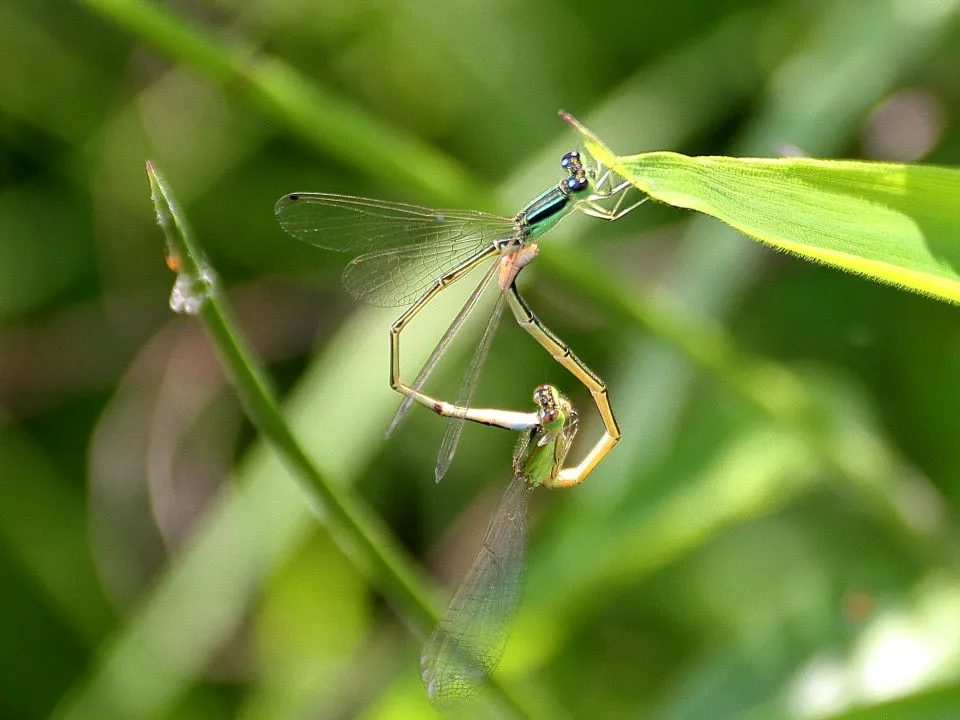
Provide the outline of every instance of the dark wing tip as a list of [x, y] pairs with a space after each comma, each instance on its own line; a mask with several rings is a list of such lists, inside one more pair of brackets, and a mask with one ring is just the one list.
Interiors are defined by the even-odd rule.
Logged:
[[300, 195], [297, 193], [290, 193], [285, 195], [278, 200], [275, 205], [275, 214], [279, 214], [300, 199]]

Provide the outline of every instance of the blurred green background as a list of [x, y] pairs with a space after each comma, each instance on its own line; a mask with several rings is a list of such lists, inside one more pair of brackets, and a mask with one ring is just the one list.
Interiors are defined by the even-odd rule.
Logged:
[[[338, 286], [345, 257], [301, 245], [275, 225], [272, 204], [286, 191], [318, 190], [510, 213], [559, 177], [558, 159], [575, 141], [555, 112], [567, 108], [622, 154], [664, 149], [693, 154], [877, 158], [960, 165], [960, 3], [956, 0], [825, 0], [445, 3], [432, 0], [208, 0], [142, 4], [117, 0], [4, 0], [0, 8], [0, 716], [12, 718], [419, 718], [432, 714], [418, 679], [419, 640], [331, 537], [280, 464], [258, 441], [197, 322], [169, 312], [170, 275], [149, 197], [143, 162], [151, 158], [166, 175], [225, 286], [240, 324], [275, 377], [298, 435], [333, 482], [352, 484], [431, 574], [450, 587], [470, 560], [508, 473], [513, 436], [471, 426], [444, 484], [432, 482], [443, 421], [417, 409], [389, 442], [382, 435], [399, 400], [387, 385], [387, 327], [397, 312], [358, 307]], [[960, 316], [957, 309], [767, 251], [711, 220], [649, 203], [615, 224], [574, 217], [548, 236], [523, 285], [532, 307], [606, 380], [625, 438], [584, 486], [535, 498], [527, 588], [500, 673], [545, 718], [960, 718], [960, 442]], [[602, 430], [587, 395], [514, 325], [503, 323], [476, 404], [527, 410], [532, 387], [551, 381], [569, 393], [585, 418], [575, 456]], [[405, 335], [405, 375], [412, 376], [464, 295], [452, 290]], [[468, 337], [441, 368], [433, 390], [451, 400], [471, 349]], [[479, 704], [464, 715], [504, 716], [497, 704]]]

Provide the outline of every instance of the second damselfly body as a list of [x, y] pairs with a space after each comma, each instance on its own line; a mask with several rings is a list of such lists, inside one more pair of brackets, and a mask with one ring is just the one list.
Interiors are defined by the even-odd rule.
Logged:
[[421, 654], [421, 676], [430, 699], [442, 705], [458, 704], [472, 696], [483, 679], [493, 671], [502, 656], [508, 634], [508, 627], [518, 605], [525, 568], [526, 530], [526, 510], [531, 490], [539, 486], [560, 487], [561, 470], [578, 426], [578, 416], [567, 399], [552, 386], [544, 385], [534, 390], [535, 413], [457, 408], [469, 413], [465, 419], [524, 432], [513, 457], [513, 476], [494, 513], [476, 557], [454, 594], [447, 609]]

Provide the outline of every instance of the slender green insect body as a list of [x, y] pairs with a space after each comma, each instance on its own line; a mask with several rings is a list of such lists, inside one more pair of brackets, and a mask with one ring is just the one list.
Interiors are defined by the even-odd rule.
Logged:
[[[628, 184], [613, 184], [613, 175], [599, 166], [587, 168], [579, 152], [564, 154], [560, 164], [567, 177], [530, 202], [513, 219], [476, 211], [430, 209], [412, 205], [349, 196], [314, 193], [291, 193], [278, 201], [274, 210], [282, 227], [300, 240], [328, 249], [362, 253], [344, 269], [343, 282], [348, 291], [358, 299], [376, 306], [410, 305], [390, 328], [391, 358], [391, 387], [406, 395], [387, 433], [394, 430], [426, 383], [437, 364], [495, 276], [500, 290], [500, 298], [469, 366], [455, 404], [469, 408], [505, 299], [521, 326], [588, 387], [596, 401], [606, 429], [606, 437], [577, 475], [582, 480], [621, 436], [600, 379], [554, 334], [546, 329], [521, 298], [514, 282], [520, 271], [534, 258], [538, 249], [533, 241], [575, 210], [613, 221], [637, 206], [621, 207]], [[483, 262], [497, 258], [451, 324], [411, 385], [401, 379], [399, 342], [402, 331], [435, 296]], [[436, 477], [439, 482], [452, 460], [464, 423], [454, 414], [447, 426], [437, 462]], [[608, 209], [600, 201], [616, 198], [614, 206]]]
[[573, 152], [566, 154], [561, 162], [562, 167], [572, 174], [564, 181], [543, 193], [525, 206], [514, 220], [519, 226], [526, 226], [525, 239], [531, 239], [545, 233], [576, 208], [576, 200], [588, 194], [591, 184], [580, 160], [579, 153]]
[[[506, 642], [508, 626], [518, 604], [525, 566], [526, 526], [526, 509], [532, 489], [541, 485], [553, 487], [577, 430], [578, 416], [569, 403], [554, 387], [544, 385], [533, 391], [537, 410], [528, 416], [528, 424], [514, 454], [513, 467], [514, 475], [494, 513], [476, 558], [457, 589], [442, 619], [421, 654], [421, 676], [431, 700], [441, 705], [458, 704], [472, 697], [485, 676], [492, 672], [501, 658]], [[477, 410], [488, 424], [520, 429], [517, 413]]]

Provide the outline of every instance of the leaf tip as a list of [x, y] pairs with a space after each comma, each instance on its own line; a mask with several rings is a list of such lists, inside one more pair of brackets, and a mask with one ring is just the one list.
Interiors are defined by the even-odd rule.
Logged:
[[565, 110], [561, 109], [557, 112], [561, 119], [565, 122], [574, 130], [581, 133], [585, 128], [573, 115]]

